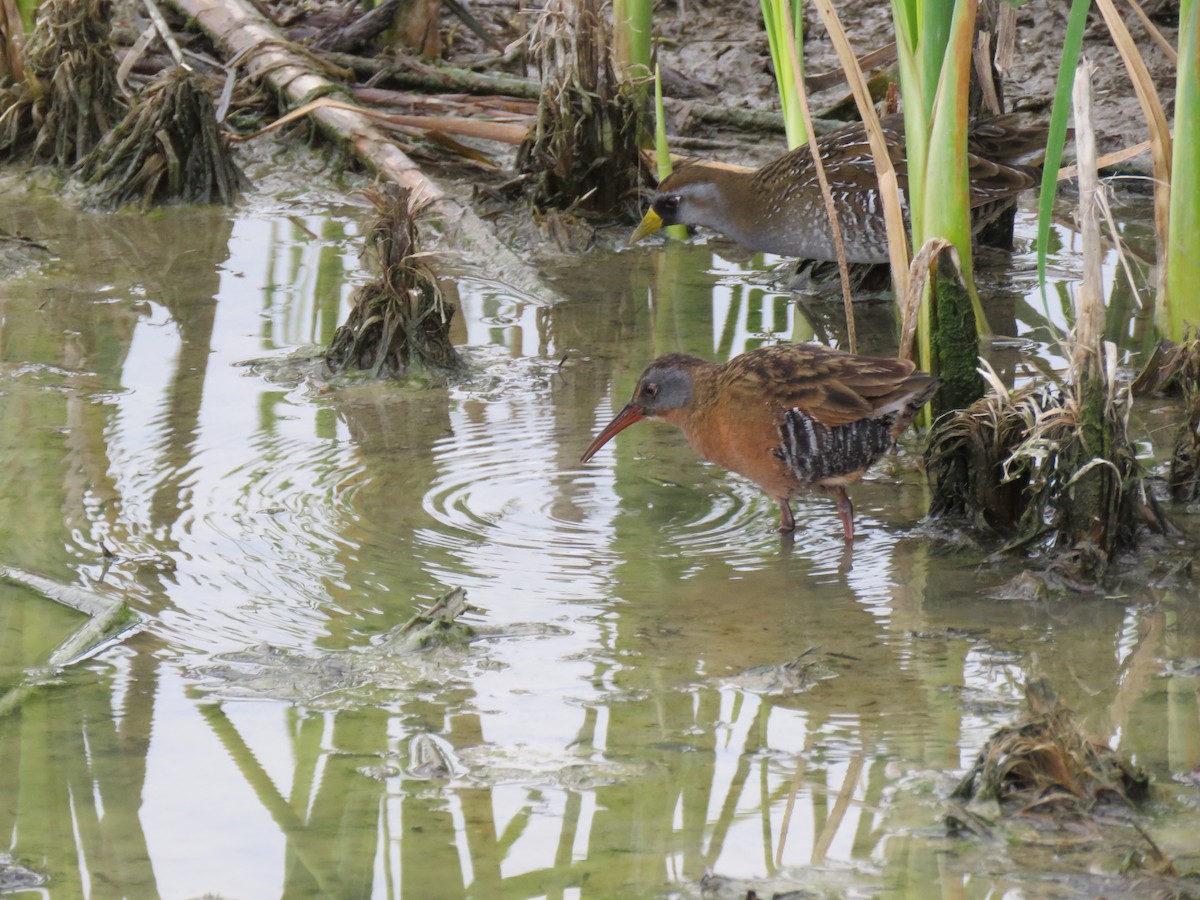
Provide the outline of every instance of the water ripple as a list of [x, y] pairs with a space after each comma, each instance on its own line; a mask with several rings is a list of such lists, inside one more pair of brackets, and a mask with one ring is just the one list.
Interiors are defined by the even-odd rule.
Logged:
[[587, 497], [596, 486], [594, 477], [577, 469], [574, 441], [559, 439], [557, 426], [542, 413], [536, 396], [507, 396], [482, 405], [467, 401], [451, 412], [452, 433], [434, 444], [437, 471], [422, 499], [423, 509], [436, 526], [419, 530], [418, 541], [469, 557], [474, 572], [503, 580], [505, 575], [515, 575], [530, 590], [540, 583], [556, 594], [574, 594], [594, 598], [602, 589], [598, 571], [616, 560], [608, 546], [608, 529], [598, 522]]
[[[342, 578], [355, 550], [343, 535], [347, 524], [337, 494], [351, 468], [343, 463], [338, 445], [275, 433], [239, 460], [226, 459], [219, 447], [204, 448], [184, 468], [145, 469], [140, 490], [146, 497], [179, 495], [183, 509], [164, 536], [167, 552], [179, 570], [170, 591], [170, 607], [161, 613], [162, 626], [180, 647], [225, 648], [263, 640], [287, 645], [302, 644], [326, 619], [322, 608], [329, 586]], [[154, 524], [153, 504], [128, 504], [125, 512], [133, 514], [131, 537]]]

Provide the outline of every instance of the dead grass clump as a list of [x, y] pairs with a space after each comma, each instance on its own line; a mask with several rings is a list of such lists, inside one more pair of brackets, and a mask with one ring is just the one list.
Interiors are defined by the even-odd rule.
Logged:
[[[1109, 354], [1102, 376], [1107, 383], [1102, 409], [1085, 409], [1078, 386], [1027, 388], [1010, 391], [989, 367], [980, 370], [989, 384], [988, 394], [967, 409], [950, 413], [937, 423], [926, 457], [927, 469], [939, 495], [933, 516], [957, 515], [1013, 536], [1005, 549], [1014, 549], [1049, 535], [1056, 550], [1073, 556], [1081, 577], [1099, 577], [1116, 549], [1132, 548], [1139, 525], [1162, 531], [1166, 525], [1127, 434], [1128, 394], [1115, 383], [1115, 354]], [[1092, 472], [1101, 476], [1085, 482]]]
[[134, 202], [146, 207], [177, 201], [189, 203], [233, 203], [246, 181], [229, 153], [227, 141], [219, 132], [213, 103], [202, 75], [179, 68], [163, 72], [141, 93], [122, 121], [107, 134], [82, 164], [80, 174], [86, 185], [98, 187], [100, 203], [111, 206]]
[[586, 209], [610, 214], [627, 205], [629, 215], [634, 214], [644, 166], [638, 146], [637, 106], [632, 86], [617, 80], [611, 54], [613, 32], [601, 0], [548, 0], [531, 38], [537, 56], [542, 89], [534, 133], [520, 146], [517, 169], [533, 177], [535, 203], [541, 206]]
[[439, 374], [461, 369], [464, 364], [450, 341], [449, 330], [455, 307], [443, 297], [434, 274], [423, 254], [418, 253], [416, 219], [419, 208], [413, 204], [409, 189], [390, 183], [367, 192], [378, 213], [367, 238], [366, 252], [372, 255], [380, 277], [359, 290], [346, 324], [338, 328], [326, 354], [326, 363], [336, 372], [367, 369], [373, 377], [404, 375], [414, 363]]
[[1029, 711], [1014, 724], [1000, 728], [981, 750], [975, 762], [952, 794], [958, 800], [995, 800], [1004, 815], [1040, 817], [1049, 823], [1064, 824], [1072, 820], [1093, 816], [1104, 810], [1127, 810], [1148, 796], [1149, 775], [1126, 764], [1104, 743], [1081, 732], [1072, 714], [1059, 700], [1045, 679], [1037, 679], [1027, 686], [1026, 695]]
[[1002, 393], [991, 391], [965, 409], [953, 411], [936, 423], [927, 452], [927, 473], [934, 487], [931, 514], [934, 518], [949, 517], [967, 518], [978, 528], [991, 530], [1004, 535], [1014, 534], [1029, 503], [1025, 493], [1030, 480], [1028, 467], [1008, 470], [1006, 465], [1015, 447], [1028, 435], [1046, 403], [1047, 388], [1026, 387]]
[[[1116, 550], [1132, 549], [1141, 524], [1165, 531], [1165, 524], [1128, 436], [1129, 392], [1117, 380], [1117, 347], [1104, 339], [1106, 316], [1101, 272], [1095, 155], [1090, 124], [1090, 67], [1085, 63], [1075, 84], [1074, 100], [1080, 186], [1080, 213], [1084, 274], [1075, 296], [1075, 323], [1071, 339], [1063, 345], [1071, 364], [1065, 388], [1012, 393], [989, 367], [979, 370], [989, 384], [989, 393], [965, 412], [953, 412], [938, 422], [926, 460], [938, 490], [951, 494], [940, 511], [952, 510], [954, 504], [971, 513], [971, 519], [1010, 526], [1020, 512], [1015, 536], [1005, 549], [1014, 549], [1050, 534], [1057, 567], [1069, 566], [1068, 579], [1082, 587], [1104, 575]], [[1003, 485], [1021, 485], [1019, 494]]]
[[37, 22], [25, 46], [24, 80], [0, 96], [0, 155], [14, 157], [32, 144], [33, 158], [70, 169], [82, 161], [121, 116], [122, 108], [116, 78], [118, 63], [110, 37], [111, 5], [107, 0], [47, 0], [39, 6]]
[[1104, 743], [1083, 733], [1044, 679], [1035, 679], [1025, 689], [1029, 711], [993, 735], [953, 792], [946, 824], [952, 833], [1046, 848], [1053, 855], [1054, 865], [1092, 877], [1118, 876], [1120, 880], [1105, 882], [1123, 896], [1191, 896], [1190, 891], [1179, 892], [1180, 880], [1174, 866], [1138, 822], [1135, 806], [1149, 797], [1149, 777], [1143, 770], [1132, 768]]

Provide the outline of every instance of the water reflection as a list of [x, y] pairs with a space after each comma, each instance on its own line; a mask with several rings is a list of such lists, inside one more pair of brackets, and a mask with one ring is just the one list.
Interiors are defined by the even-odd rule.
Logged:
[[[768, 340], [810, 338], [845, 344], [840, 308], [779, 291], [761, 259], [731, 262], [698, 245], [615, 255], [553, 273], [567, 303], [551, 310], [475, 277], [457, 284], [474, 376], [444, 389], [367, 385], [327, 391], [270, 382], [241, 362], [327, 341], [358, 279], [355, 210], [293, 206], [287, 215], [172, 210], [155, 219], [71, 213], [31, 199], [19, 230], [51, 243], [59, 257], [42, 272], [0, 286], [0, 558], [71, 584], [103, 579], [146, 614], [151, 626], [125, 643], [54, 678], [32, 673], [75, 620], [27, 591], [0, 584], [0, 680], [14, 698], [0, 718], [0, 825], [13, 853], [53, 876], [53, 895], [527, 897], [695, 896], [707, 871], [727, 880], [727, 896], [798, 885], [834, 894], [1022, 891], [1029, 886], [1018, 857], [1011, 874], [946, 863], [934, 774], [966, 765], [992, 730], [1010, 718], [1029, 674], [1047, 675], [1090, 725], [1156, 774], [1163, 813], [1190, 824], [1169, 788], [1200, 764], [1196, 674], [1200, 626], [1189, 604], [1160, 592], [1045, 606], [988, 599], [1019, 567], [943, 552], [913, 532], [928, 499], [911, 455], [890, 460], [854, 491], [861, 538], [846, 555], [834, 506], [818, 495], [796, 503], [801, 530], [789, 552], [779, 544], [774, 506], [753, 487], [699, 462], [673, 428], [631, 429], [585, 467], [578, 456], [654, 355], [677, 350], [727, 358]], [[480, 634], [470, 649], [383, 660], [378, 638], [450, 585], [466, 587]], [[1044, 335], [1068, 324], [1031, 292], [1026, 258], [988, 292], [992, 325], [1054, 364]], [[748, 668], [791, 661], [807, 651], [833, 676], [781, 696], [732, 679]], [[890, 353], [893, 326], [887, 304], [864, 303], [857, 312], [861, 351]], [[447, 775], [431, 775], [409, 759], [414, 737], [436, 734], [455, 756]], [[275, 690], [242, 693], [210, 667], [241, 652], [240, 675]], [[1182, 866], [1199, 863], [1186, 829], [1155, 835]], [[1008, 379], [1032, 358], [1011, 348], [997, 355]], [[1112, 333], [1140, 341], [1144, 332], [1113, 314]], [[101, 542], [120, 557], [105, 567]]]

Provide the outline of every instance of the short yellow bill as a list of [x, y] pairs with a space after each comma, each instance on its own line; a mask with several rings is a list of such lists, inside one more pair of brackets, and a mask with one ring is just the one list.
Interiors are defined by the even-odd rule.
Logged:
[[629, 244], [633, 244], [645, 237], [657, 231], [663, 227], [663, 220], [652, 207], [646, 214], [629, 239]]

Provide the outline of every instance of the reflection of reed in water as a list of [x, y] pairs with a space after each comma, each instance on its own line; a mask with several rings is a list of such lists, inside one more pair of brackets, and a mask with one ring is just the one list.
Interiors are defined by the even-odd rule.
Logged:
[[81, 897], [111, 890], [124, 896], [158, 896], [155, 869], [139, 811], [146, 784], [147, 757], [161, 662], [154, 647], [129, 655], [122, 666], [91, 665], [86, 679], [68, 677], [69, 683], [34, 690], [22, 700], [19, 711], [0, 718], [0, 826], [14, 841], [9, 849], [20, 859], [33, 860], [53, 878], [53, 893]]
[[[48, 236], [62, 263], [37, 277], [32, 293], [22, 282], [0, 294], [5, 316], [2, 358], [57, 374], [15, 387], [0, 408], [0, 471], [13, 475], [0, 486], [0, 544], [27, 566], [48, 572], [101, 570], [98, 536], [120, 556], [106, 577], [137, 606], [168, 607], [167, 573], [123, 559], [152, 543], [158, 560], [178, 550], [178, 521], [188, 513], [187, 483], [193, 464], [203, 381], [211, 351], [211, 337], [219, 275], [214, 263], [226, 258], [231, 224], [225, 215], [208, 211], [165, 216], [150, 222], [130, 218], [114, 228], [113, 218], [44, 206], [34, 200], [25, 207], [23, 228]], [[148, 630], [111, 658], [88, 664], [82, 675], [66, 675], [59, 688], [32, 692], [15, 715], [0, 719], [0, 829], [19, 837], [12, 849], [21, 857], [48, 861], [56, 890], [74, 897], [111, 889], [129, 896], [157, 896], [155, 869], [140, 814], [162, 662], [170, 656], [157, 633]], [[149, 378], [162, 394], [144, 393], [134, 414], [124, 401]], [[149, 324], [151, 303], [170, 312], [172, 329]], [[152, 372], [137, 369], [148, 357], [157, 363]], [[32, 627], [22, 640], [39, 641], [38, 629]], [[144, 355], [130, 357], [139, 337]]]

